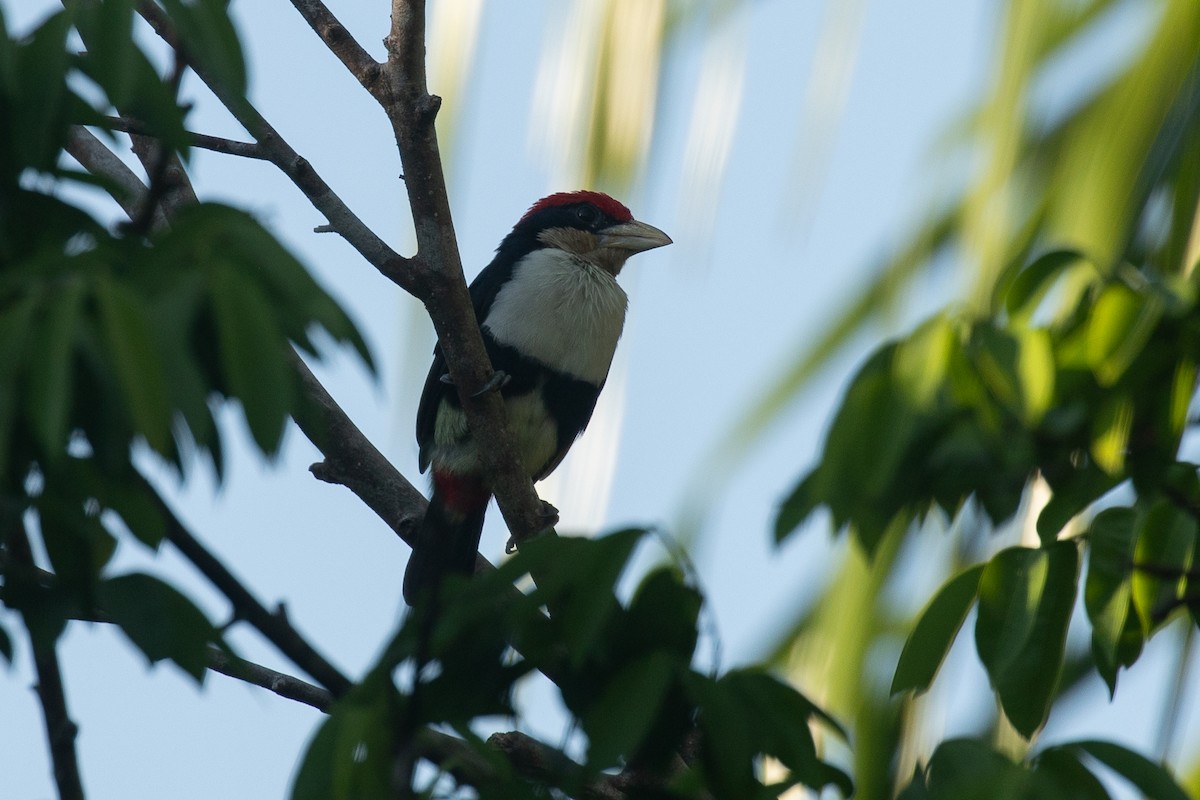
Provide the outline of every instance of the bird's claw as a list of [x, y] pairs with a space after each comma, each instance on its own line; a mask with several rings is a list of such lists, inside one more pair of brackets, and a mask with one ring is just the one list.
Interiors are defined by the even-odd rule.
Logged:
[[497, 370], [480, 389], [471, 395], [472, 398], [478, 398], [491, 392], [501, 389], [510, 382], [511, 376], [502, 370]]
[[542, 518], [546, 520], [546, 527], [553, 527], [559, 522], [559, 513], [558, 509], [542, 499], [541, 504], [541, 508], [539, 513]]
[[[558, 509], [546, 501], [542, 500], [539, 512], [539, 516], [544, 520], [544, 524], [540, 532], [543, 532], [554, 527], [559, 521], [559, 513]], [[510, 536], [505, 547], [505, 553], [510, 555], [517, 550], [517, 542], [515, 538]]]
[[[511, 376], [502, 370], [496, 370], [482, 387], [471, 395], [472, 398], [478, 398], [490, 392], [502, 388], [511, 381]], [[448, 372], [439, 377], [439, 381], [445, 385], [454, 386], [457, 384]]]

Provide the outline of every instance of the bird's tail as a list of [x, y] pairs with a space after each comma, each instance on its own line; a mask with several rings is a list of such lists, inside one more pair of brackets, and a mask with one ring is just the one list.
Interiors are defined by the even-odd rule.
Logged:
[[433, 476], [433, 490], [427, 511], [417, 531], [412, 552], [405, 572], [402, 589], [405, 602], [413, 606], [421, 594], [432, 590], [445, 574], [472, 575], [474, 567], [486, 510], [491, 494], [480, 475], [456, 475], [434, 469]]

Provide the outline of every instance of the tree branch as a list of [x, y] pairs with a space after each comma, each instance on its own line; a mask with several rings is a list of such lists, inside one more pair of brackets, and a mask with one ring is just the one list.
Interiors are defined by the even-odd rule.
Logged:
[[[23, 613], [23, 618], [28, 631], [37, 679], [36, 691], [42, 711], [55, 780], [60, 800], [83, 800], [84, 796], [75, 745], [78, 728], [71, 718], [67, 706], [61, 670], [57, 656], [55, 640], [46, 641], [35, 632], [35, 627]], [[28, 536], [19, 511], [8, 511], [4, 516], [5, 527], [10, 531], [7, 541], [13, 563], [35, 575], [37, 571]]]
[[331, 692], [297, 678], [237, 657], [214, 645], [208, 647], [208, 669], [268, 690], [283, 698], [302, 703], [327, 714], [335, 699]]
[[338, 698], [342, 696], [351, 688], [351, 682], [312, 647], [292, 625], [281, 611], [273, 613], [263, 606], [233, 574], [187, 530], [168, 505], [145, 479], [141, 478], [140, 483], [153, 499], [167, 522], [167, 538], [230, 602], [237, 618], [244, 620], [257, 629], [285, 655]]
[[377, 97], [380, 90], [381, 64], [377, 63], [320, 0], [292, 0], [292, 4], [328, 48], [371, 95]]
[[[250, 103], [247, 99], [229, 91], [199, 66], [192, 64], [193, 70], [256, 141], [270, 161], [288, 177], [326, 218], [330, 225], [375, 268], [408, 291], [415, 285], [408, 269], [408, 260], [399, 255], [362, 222], [349, 208], [307, 161], [294, 150]], [[161, 38], [173, 47], [177, 47], [176, 37], [166, 14], [153, 3], [146, 2], [139, 4], [139, 12]]]
[[545, 529], [542, 504], [519, 461], [503, 403], [498, 391], [476, 396], [495, 374], [484, 347], [462, 270], [436, 136], [434, 122], [441, 100], [427, 92], [425, 62], [425, 3], [421, 0], [392, 0], [392, 27], [385, 42], [389, 57], [384, 69], [388, 88], [381, 100], [394, 132], [406, 178], [405, 182], [419, 250], [412, 260], [411, 271], [416, 278], [413, 293], [425, 303], [436, 330], [440, 346], [458, 393], [487, 476], [510, 531], [518, 544]]
[[293, 352], [292, 359], [306, 396], [306, 408], [294, 418], [299, 427], [324, 456], [326, 460], [310, 465], [310, 471], [317, 479], [347, 487], [381, 518], [403, 540], [411, 544], [416, 527], [423, 516], [427, 502], [424, 496], [396, 470], [337, 404], [298, 355]]
[[[147, 189], [138, 175], [92, 133], [82, 126], [72, 126], [66, 149], [69, 154], [93, 175], [110, 179], [119, 190], [113, 197], [131, 220], [137, 217], [148, 197]], [[165, 226], [167, 222], [160, 209], [156, 209], [153, 224], [157, 227]]]
[[[268, 160], [268, 156], [256, 142], [243, 142], [189, 131], [187, 135], [191, 146], [224, 154], [259, 160]], [[154, 132], [141, 122], [124, 116], [107, 116], [105, 120], [105, 127], [133, 135], [155, 136]]]

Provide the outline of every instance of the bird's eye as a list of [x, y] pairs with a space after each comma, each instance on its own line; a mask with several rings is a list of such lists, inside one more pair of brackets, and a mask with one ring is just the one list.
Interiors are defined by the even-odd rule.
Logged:
[[598, 221], [599, 217], [599, 213], [597, 209], [590, 205], [583, 205], [576, 209], [575, 214], [578, 220], [586, 225], [591, 225]]

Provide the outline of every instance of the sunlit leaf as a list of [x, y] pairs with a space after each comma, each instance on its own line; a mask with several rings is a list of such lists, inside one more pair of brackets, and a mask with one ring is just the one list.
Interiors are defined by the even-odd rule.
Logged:
[[976, 647], [1006, 715], [1018, 732], [1028, 739], [1046, 720], [1063, 665], [1067, 629], [1075, 599], [1078, 574], [1078, 550], [1074, 542], [1059, 542], [1044, 548], [1011, 548], [1000, 552], [986, 566], [980, 579], [978, 611], [975, 633]]
[[1185, 575], [1194, 562], [1197, 533], [1197, 520], [1191, 515], [1166, 499], [1156, 503], [1140, 516], [1137, 523], [1133, 560], [1132, 593], [1133, 601], [1144, 630], [1149, 631], [1157, 627], [1183, 596], [1187, 585]]
[[1118, 669], [1133, 663], [1141, 652], [1143, 633], [1132, 603], [1132, 565], [1135, 517], [1133, 509], [1119, 507], [1107, 509], [1098, 514], [1089, 527], [1086, 536], [1089, 557], [1084, 596], [1087, 615], [1092, 624], [1092, 651], [1097, 668], [1109, 687], [1110, 696], [1115, 692]]
[[1115, 395], [1106, 399], [1095, 413], [1093, 423], [1091, 453], [1096, 464], [1109, 475], [1114, 476], [1118, 475], [1124, 470], [1126, 453], [1133, 419], [1133, 404], [1126, 395]]
[[1119, 379], [1142, 351], [1162, 313], [1161, 303], [1154, 295], [1136, 292], [1122, 283], [1111, 283], [1102, 291], [1093, 308], [1087, 335], [1087, 354], [1089, 362], [1101, 385], [1111, 385]]
[[1080, 263], [1083, 259], [1082, 254], [1075, 250], [1067, 249], [1050, 251], [1040, 256], [1019, 273], [1008, 288], [1005, 297], [1005, 306], [1010, 316], [1022, 322], [1028, 321], [1039, 304], [1057, 279], [1061, 277], [1067, 268]]

